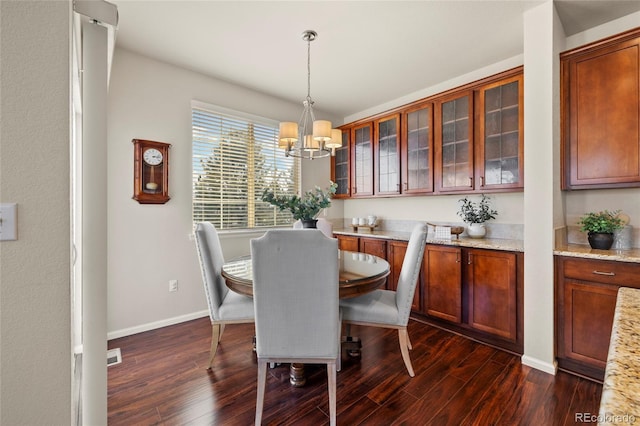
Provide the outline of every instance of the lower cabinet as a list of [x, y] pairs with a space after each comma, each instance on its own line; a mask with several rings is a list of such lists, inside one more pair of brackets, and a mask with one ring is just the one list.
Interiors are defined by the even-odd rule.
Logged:
[[558, 365], [560, 369], [601, 381], [603, 381], [618, 290], [622, 286], [640, 288], [640, 264], [557, 256], [555, 260], [556, 276], [555, 290], [556, 308], [556, 353]]
[[472, 328], [513, 341], [517, 338], [517, 314], [516, 255], [512, 253], [495, 251], [470, 249], [465, 251], [467, 263], [466, 277], [468, 292], [468, 324]]
[[423, 264], [422, 313], [427, 322], [519, 354], [523, 353], [522, 294], [523, 290], [523, 254], [503, 251], [480, 249], [471, 249], [427, 244]]
[[[518, 354], [523, 354], [523, 253], [484, 249], [466, 248], [436, 244], [426, 244], [423, 263], [412, 306], [412, 314], [416, 319]], [[386, 288], [395, 291], [408, 245], [406, 241], [388, 240], [379, 238], [336, 235], [341, 250], [365, 252], [386, 259], [391, 266]]]
[[359, 237], [340, 235], [334, 235], [338, 240], [338, 245], [340, 250], [344, 250], [348, 251], [357, 252], [359, 251]]
[[427, 245], [424, 256], [422, 268], [423, 282], [422, 302], [423, 310], [427, 315], [455, 323], [462, 323], [462, 270], [461, 265], [462, 249], [455, 247]]

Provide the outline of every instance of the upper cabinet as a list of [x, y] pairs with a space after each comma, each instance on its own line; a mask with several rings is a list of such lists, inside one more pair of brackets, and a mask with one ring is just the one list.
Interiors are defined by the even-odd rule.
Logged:
[[379, 119], [374, 122], [374, 142], [375, 164], [374, 169], [377, 172], [374, 174], [375, 184], [374, 188], [375, 194], [382, 195], [395, 195], [400, 194], [400, 145], [399, 141], [400, 123], [400, 114], [393, 115]]
[[486, 85], [478, 90], [477, 103], [479, 116], [477, 134], [477, 153], [475, 182], [478, 189], [485, 190], [503, 188], [515, 188], [522, 187], [524, 176], [523, 157], [524, 139], [522, 130], [524, 118], [522, 113], [523, 95], [523, 78], [521, 74], [516, 76]]
[[403, 111], [402, 115], [401, 161], [402, 194], [410, 194], [428, 193], [433, 191], [433, 104], [429, 102]]
[[351, 195], [350, 174], [350, 163], [349, 159], [350, 147], [350, 129], [342, 129], [342, 147], [335, 149], [335, 156], [331, 156], [331, 180], [337, 184], [336, 194], [334, 194], [334, 198], [347, 198]]
[[578, 189], [632, 187], [640, 187], [640, 29], [636, 29], [561, 54], [561, 106], [562, 152], [564, 156], [562, 178], [562, 189]]
[[373, 124], [369, 122], [353, 127], [351, 134], [352, 143], [351, 152], [351, 164], [352, 182], [351, 197], [369, 196], [373, 195]]
[[[520, 191], [524, 188], [523, 133], [523, 75], [522, 66], [504, 72], [393, 110], [383, 114], [343, 126], [343, 137], [350, 140], [342, 146], [349, 146], [349, 156], [335, 157], [332, 161], [332, 178], [339, 184], [338, 198], [484, 192]], [[349, 169], [348, 177], [343, 173]]]
[[436, 155], [437, 183], [439, 192], [468, 191], [474, 188], [473, 177], [473, 142], [472, 138], [473, 132], [473, 94], [470, 90], [460, 93], [456, 93], [439, 101], [436, 108]]

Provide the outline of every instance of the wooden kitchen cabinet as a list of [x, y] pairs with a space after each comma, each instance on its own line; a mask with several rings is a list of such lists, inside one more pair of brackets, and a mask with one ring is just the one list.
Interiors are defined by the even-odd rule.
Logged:
[[604, 376], [618, 289], [622, 286], [640, 288], [640, 264], [557, 256], [555, 260], [556, 276], [555, 296], [556, 300], [556, 353], [558, 365], [560, 369], [591, 378], [601, 382]]
[[473, 91], [468, 90], [457, 92], [445, 98], [439, 100], [436, 104], [435, 162], [437, 175], [436, 180], [437, 187], [439, 192], [468, 191], [474, 189], [473, 154]]
[[377, 195], [396, 195], [400, 193], [400, 114], [395, 114], [375, 120], [374, 124], [374, 154], [375, 160], [374, 171], [374, 193]]
[[479, 116], [477, 130], [475, 178], [476, 189], [483, 191], [490, 190], [520, 188], [524, 187], [524, 136], [523, 131], [524, 117], [522, 113], [523, 97], [523, 73], [487, 84], [477, 90], [477, 99], [478, 105], [477, 112]]
[[422, 294], [422, 311], [430, 316], [456, 323], [462, 323], [462, 271], [461, 264], [462, 250], [457, 247], [453, 247], [433, 245], [426, 245], [422, 268], [422, 274], [424, 278]]
[[629, 187], [640, 187], [640, 29], [636, 29], [561, 54], [561, 135], [563, 159], [562, 168], [562, 189], [574, 190], [579, 189]]
[[427, 244], [423, 266], [422, 313], [426, 322], [518, 354], [523, 354], [523, 276], [524, 254], [497, 250], [463, 248], [433, 244]]
[[434, 187], [433, 182], [433, 103], [427, 102], [403, 111], [401, 122], [402, 127], [401, 138], [401, 154], [400, 158], [402, 183], [402, 194], [420, 194], [433, 192]]
[[344, 198], [349, 198], [351, 194], [350, 165], [349, 152], [350, 154], [350, 139], [351, 131], [351, 128], [341, 129], [342, 133], [342, 147], [335, 149], [335, 155], [331, 157], [331, 180], [337, 184], [336, 192], [332, 197], [337, 199]]
[[334, 235], [338, 240], [338, 246], [340, 250], [344, 250], [348, 251], [357, 252], [359, 251], [359, 238], [354, 236], [338, 235]]
[[517, 336], [517, 298], [516, 257], [514, 253], [487, 250], [467, 249], [465, 255], [467, 264], [466, 271], [466, 278], [468, 289], [468, 323], [472, 328], [498, 336], [505, 339], [515, 341]]
[[370, 121], [353, 127], [351, 134], [352, 145], [351, 152], [351, 181], [352, 185], [351, 192], [352, 197], [370, 196], [373, 195], [374, 187], [373, 188], [374, 179], [373, 158], [374, 160], [373, 125]]
[[[341, 189], [339, 198], [408, 196], [459, 193], [520, 191], [524, 188], [523, 79], [523, 66], [511, 69], [363, 120], [347, 124], [342, 129], [350, 129], [349, 167], [349, 196]], [[340, 165], [345, 161], [338, 158], [332, 161], [332, 176], [336, 179], [341, 174]]]
[[379, 257], [387, 260], [387, 241], [383, 239], [377, 238], [368, 238], [360, 237], [359, 247], [359, 251], [365, 253], [371, 254]]

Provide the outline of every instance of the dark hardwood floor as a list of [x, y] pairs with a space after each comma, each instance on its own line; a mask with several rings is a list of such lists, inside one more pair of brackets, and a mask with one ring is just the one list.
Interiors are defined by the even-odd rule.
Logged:
[[[337, 390], [338, 425], [549, 425], [579, 424], [575, 415], [582, 413], [597, 415], [602, 385], [561, 372], [553, 376], [522, 365], [519, 357], [412, 320], [408, 326], [413, 348], [411, 355], [416, 375], [413, 379], [407, 374], [399, 351], [397, 332], [370, 327], [353, 327], [352, 332], [363, 339], [362, 358], [353, 358], [343, 355], [342, 371], [338, 373]], [[110, 341], [109, 348], [121, 348], [123, 362], [108, 368], [108, 425], [249, 425], [254, 423], [257, 365], [252, 349], [253, 325], [230, 325], [226, 327], [211, 372], [206, 369], [210, 339], [210, 325], [208, 317]], [[281, 365], [268, 371], [263, 424], [278, 425], [328, 425], [328, 399], [325, 367], [308, 365], [308, 382], [304, 388], [293, 388], [288, 383], [289, 366]]]

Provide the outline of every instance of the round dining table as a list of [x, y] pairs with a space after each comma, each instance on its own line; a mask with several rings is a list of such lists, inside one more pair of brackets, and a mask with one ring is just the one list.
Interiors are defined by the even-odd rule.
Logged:
[[[387, 261], [379, 257], [365, 253], [339, 250], [337, 254], [339, 258], [339, 298], [349, 298], [364, 294], [384, 285], [390, 272], [390, 267]], [[248, 296], [253, 296], [253, 280], [252, 260], [250, 255], [233, 259], [225, 263], [222, 268], [221, 274], [225, 278], [227, 287], [233, 291]], [[290, 382], [293, 386], [300, 387], [307, 383], [303, 364], [292, 363], [290, 367]], [[347, 336], [342, 343], [342, 349], [346, 349], [349, 354], [358, 356], [361, 344], [358, 338]]]
[[[371, 254], [339, 250], [338, 254], [339, 260], [339, 298], [345, 298], [354, 297], [371, 291], [384, 285], [390, 272], [390, 267], [387, 261]], [[238, 293], [249, 296], [253, 296], [253, 276], [251, 256], [249, 255], [233, 259], [225, 263], [222, 268], [222, 275], [225, 279], [227, 287]]]

